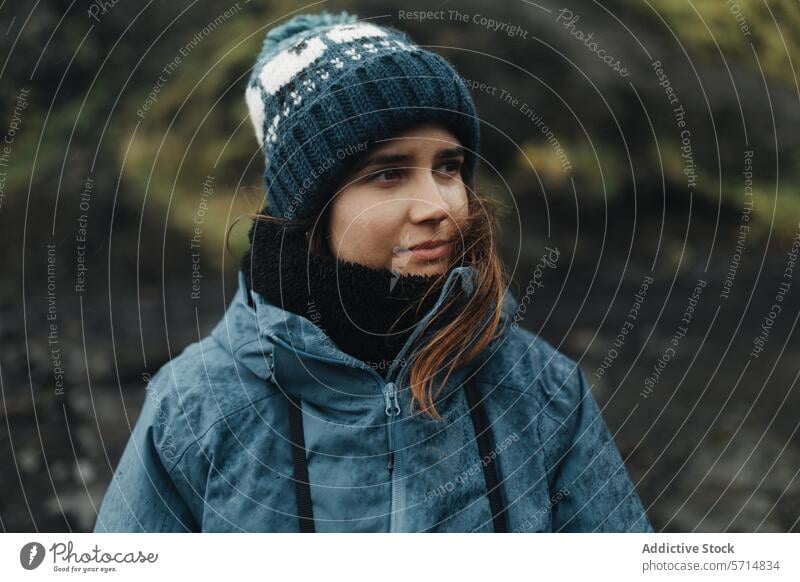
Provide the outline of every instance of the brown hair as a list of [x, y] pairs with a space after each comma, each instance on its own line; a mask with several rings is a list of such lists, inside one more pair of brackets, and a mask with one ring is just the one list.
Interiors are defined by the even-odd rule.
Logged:
[[[414, 356], [409, 377], [412, 392], [411, 413], [416, 403], [422, 412], [437, 420], [442, 419], [434, 405], [435, 398], [444, 387], [453, 370], [475, 359], [490, 342], [504, 331], [499, 328], [502, 312], [502, 301], [506, 279], [505, 267], [496, 250], [496, 241], [499, 231], [499, 214], [506, 209], [496, 199], [480, 196], [474, 191], [474, 183], [468, 185], [468, 216], [456, 223], [456, 230], [460, 235], [446, 270], [441, 273], [422, 298], [408, 309], [416, 307], [419, 317], [419, 309], [429, 294], [439, 292], [451, 268], [460, 265], [474, 266], [476, 275], [474, 292], [462, 311], [441, 321], [442, 315], [448, 312], [459, 297], [451, 295], [449, 299], [423, 327], [412, 350]], [[262, 213], [252, 215], [253, 220], [273, 221], [288, 229], [300, 229], [306, 233], [310, 252], [330, 255], [330, 249], [326, 243], [330, 204], [322, 215], [300, 220], [281, 218]], [[433, 387], [435, 376], [447, 362], [448, 372], [434, 394]], [[433, 335], [422, 345], [418, 345], [428, 330], [434, 330]], [[466, 351], [474, 340], [472, 348]]]

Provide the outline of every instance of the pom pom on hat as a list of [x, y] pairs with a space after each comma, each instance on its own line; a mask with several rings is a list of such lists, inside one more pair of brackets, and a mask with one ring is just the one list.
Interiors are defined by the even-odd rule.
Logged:
[[295, 16], [281, 25], [270, 30], [265, 37], [262, 47], [262, 53], [270, 50], [276, 45], [286, 39], [303, 32], [317, 28], [331, 26], [338, 24], [354, 23], [358, 21], [358, 17], [345, 11], [335, 14], [323, 11], [317, 14], [301, 14]]

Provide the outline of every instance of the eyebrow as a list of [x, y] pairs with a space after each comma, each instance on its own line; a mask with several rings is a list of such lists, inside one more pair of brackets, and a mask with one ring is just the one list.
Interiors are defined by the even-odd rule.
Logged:
[[[408, 165], [415, 157], [411, 154], [394, 154], [390, 153], [386, 154], [377, 153], [372, 155], [367, 155], [355, 163], [352, 169], [353, 174], [358, 172], [369, 166], [378, 165], [385, 165], [402, 163]], [[464, 156], [465, 149], [461, 146], [457, 146], [450, 148], [446, 148], [438, 151], [435, 156], [435, 159], [446, 159]]]

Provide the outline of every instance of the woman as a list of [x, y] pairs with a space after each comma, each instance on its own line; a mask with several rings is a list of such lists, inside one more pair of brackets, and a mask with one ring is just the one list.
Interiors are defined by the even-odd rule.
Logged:
[[515, 325], [516, 299], [505, 289], [504, 272], [493, 243], [497, 226], [492, 205], [472, 190], [479, 141], [478, 120], [468, 89], [444, 58], [420, 48], [395, 29], [359, 22], [351, 14], [299, 15], [268, 34], [246, 90], [246, 101], [265, 160], [266, 207], [253, 223], [235, 297], [214, 331], [163, 367], [151, 380], [146, 401], [103, 503], [94, 531], [651, 531], [649, 522], [579, 367], [537, 336]]

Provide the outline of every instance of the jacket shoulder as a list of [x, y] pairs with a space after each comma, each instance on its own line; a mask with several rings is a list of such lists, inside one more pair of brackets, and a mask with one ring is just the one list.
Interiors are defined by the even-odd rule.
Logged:
[[537, 334], [519, 326], [510, 326], [491, 355], [486, 382], [490, 382], [494, 385], [524, 393], [538, 402], [543, 412], [558, 422], [563, 421], [575, 408], [580, 399], [585, 379], [578, 363], [558, 350], [549, 342]]
[[163, 365], [151, 379], [147, 387], [147, 398], [152, 398], [156, 409], [153, 436], [156, 445], [172, 450], [174, 461], [179, 461], [182, 453], [205, 436], [215, 425], [240, 411], [248, 409], [256, 403], [279, 393], [272, 383], [266, 381], [241, 364], [210, 335], [199, 341], [190, 344], [178, 355]]

